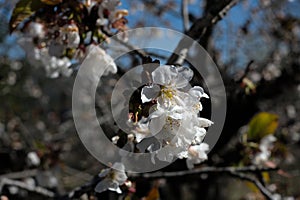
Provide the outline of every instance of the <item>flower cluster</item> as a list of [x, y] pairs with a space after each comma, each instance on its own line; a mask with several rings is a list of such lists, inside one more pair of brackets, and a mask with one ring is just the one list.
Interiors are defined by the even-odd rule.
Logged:
[[[88, 1], [63, 1], [52, 4], [51, 1], [43, 1], [47, 6], [47, 14], [43, 14], [38, 11], [35, 14], [29, 21], [25, 23], [22, 29], [23, 37], [19, 40], [19, 44], [23, 47], [26, 52], [30, 62], [35, 66], [43, 66], [48, 76], [55, 79], [58, 75], [69, 76], [73, 73], [73, 64], [81, 63], [88, 53], [87, 49], [91, 46], [97, 45], [107, 40], [108, 36], [125, 31], [127, 20], [123, 17], [128, 14], [127, 10], [118, 10], [117, 8], [120, 4], [120, 0], [105, 0], [101, 1], [93, 0]], [[111, 59], [103, 49], [105, 59]], [[126, 36], [120, 34], [123, 40], [126, 40]]]
[[[203, 109], [200, 98], [209, 98], [201, 86], [190, 87], [189, 82], [193, 76], [193, 71], [186, 67], [178, 67], [167, 65], [163, 65], [154, 70], [151, 75], [152, 80], [152, 84], [142, 87], [141, 96], [142, 103], [152, 102], [154, 105], [149, 111], [149, 116], [143, 117], [139, 121], [133, 122], [133, 128], [132, 132], [135, 136], [140, 150], [145, 150], [152, 153], [153, 157], [152, 162], [155, 162], [155, 157], [161, 161], [171, 162], [176, 158], [186, 158], [188, 167], [192, 168], [194, 164], [197, 164], [207, 159], [206, 153], [209, 149], [208, 144], [202, 142], [206, 134], [206, 128], [214, 123], [206, 118], [199, 117], [199, 112]], [[142, 141], [147, 138], [155, 138], [156, 144]]]

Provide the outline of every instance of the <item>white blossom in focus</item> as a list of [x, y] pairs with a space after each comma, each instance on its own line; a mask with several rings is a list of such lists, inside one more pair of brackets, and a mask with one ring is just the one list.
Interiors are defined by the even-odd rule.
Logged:
[[[201, 102], [200, 103], [201, 98], [210, 98], [204, 91], [202, 87], [198, 86], [190, 87], [189, 82], [193, 77], [193, 71], [188, 68], [164, 65], [159, 67], [152, 72], [152, 84], [143, 87], [141, 93], [141, 99], [143, 103], [150, 102], [157, 102], [148, 118], [150, 135], [154, 136], [159, 142], [161, 147], [159, 151], [153, 151], [157, 158], [162, 161], [171, 162], [175, 158], [187, 158], [187, 163], [190, 168], [199, 163], [207, 159], [206, 153], [209, 149], [209, 147], [206, 143], [202, 143], [206, 133], [206, 129], [214, 123], [206, 118], [199, 117], [199, 113], [203, 108]], [[134, 135], [140, 135], [142, 134], [136, 133]], [[151, 151], [151, 146], [147, 149]], [[152, 162], [154, 162], [154, 158], [152, 158]], [[140, 138], [138, 142], [142, 141]]]
[[170, 107], [175, 105], [182, 106], [185, 104], [183, 100], [186, 94], [179, 90], [187, 86], [188, 86], [189, 82], [193, 76], [192, 72], [186, 76], [178, 72], [178, 69], [174, 66], [165, 65], [159, 67], [155, 70], [152, 73], [153, 82], [154, 86], [145, 86], [143, 89], [141, 94], [143, 103], [148, 102], [156, 98], [157, 94], [153, 90], [157, 91], [158, 86], [160, 86], [160, 91], [161, 95], [157, 99], [159, 103], [165, 107]]
[[132, 131], [132, 132], [135, 136], [136, 140], [138, 143], [142, 141], [141, 140], [151, 135], [151, 133], [149, 127], [149, 123], [146, 118], [143, 117], [140, 121], [135, 124], [134, 123], [134, 127]]

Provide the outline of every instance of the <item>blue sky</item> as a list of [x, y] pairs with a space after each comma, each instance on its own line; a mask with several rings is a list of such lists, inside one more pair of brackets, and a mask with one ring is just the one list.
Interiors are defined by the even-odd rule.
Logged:
[[[249, 8], [253, 8], [258, 6], [258, 0], [252, 0], [248, 1], [242, 1], [244, 2], [248, 2], [249, 7], [245, 7], [243, 3], [241, 3], [232, 8], [228, 14], [223, 20], [218, 23], [217, 27], [225, 33], [219, 35], [218, 41], [214, 41], [215, 46], [222, 51], [222, 59], [225, 61], [230, 59], [230, 54], [229, 49], [231, 49], [235, 43], [232, 39], [235, 38], [231, 34], [238, 34], [239, 28], [242, 25], [251, 17], [249, 13]], [[6, 54], [12, 59], [17, 59], [22, 58], [25, 54], [16, 43], [16, 38], [13, 34], [12, 36], [8, 35], [4, 39], [0, 45], [0, 54]], [[167, 27], [166, 25], [152, 15], [144, 11], [137, 11], [133, 13], [129, 12], [129, 16], [127, 17], [129, 21], [129, 27], [131, 27], [137, 23], [141, 18], [145, 20], [147, 26]], [[168, 22], [171, 28], [178, 31], [183, 31], [182, 21], [180, 17], [180, 11], [178, 7], [172, 14], [168, 14], [162, 15], [161, 19], [166, 22]], [[299, 0], [290, 1], [285, 5], [287, 7], [281, 8], [284, 13], [288, 13], [293, 16], [300, 17], [300, 11], [299, 13], [300, 4]], [[189, 11], [197, 17], [201, 16], [201, 0], [195, 0], [197, 1], [189, 6]], [[258, 20], [254, 19], [250, 27], [250, 30], [255, 31], [259, 26], [263, 26], [264, 20], [262, 19]], [[6, 23], [10, 16], [10, 12], [5, 6], [4, 9], [0, 9], [0, 15], [2, 19], [5, 18]], [[121, 8], [125, 8], [130, 10], [130, 6], [128, 2], [133, 0], [123, 0]], [[180, 5], [181, 0], [174, 0], [174, 2]], [[160, 5], [164, 5], [162, 4], [167, 0], [162, 0]], [[0, 0], [0, 4], [2, 4], [4, 0]], [[241, 60], [244, 55], [240, 54]], [[177, 15], [173, 13], [178, 13], [178, 17]], [[169, 45], [174, 45], [173, 43]]]

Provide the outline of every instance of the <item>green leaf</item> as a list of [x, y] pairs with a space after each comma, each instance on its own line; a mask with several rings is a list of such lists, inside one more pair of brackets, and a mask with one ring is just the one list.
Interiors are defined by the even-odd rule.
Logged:
[[260, 112], [262, 113], [259, 113], [252, 118], [249, 124], [248, 134], [246, 135], [248, 136], [247, 138], [252, 141], [258, 141], [267, 135], [274, 134], [278, 126], [278, 115], [265, 112]]
[[11, 33], [15, 30], [18, 25], [26, 19], [31, 16], [37, 11], [41, 8], [45, 6], [40, 0], [20, 0], [16, 5], [13, 11], [12, 16], [10, 20], [9, 27]]

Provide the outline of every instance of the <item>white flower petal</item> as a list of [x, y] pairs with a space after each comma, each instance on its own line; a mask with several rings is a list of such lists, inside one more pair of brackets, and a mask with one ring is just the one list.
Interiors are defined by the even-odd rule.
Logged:
[[158, 104], [158, 106], [157, 106], [155, 111], [150, 114], [149, 118], [151, 121], [151, 119], [159, 117], [165, 114], [165, 108]]
[[206, 129], [197, 127], [196, 125], [194, 128], [194, 129], [196, 132], [194, 140], [195, 143], [201, 143], [203, 140], [206, 134]]
[[208, 151], [209, 149], [209, 145], [206, 143], [202, 143], [199, 145], [199, 149], [202, 151]]
[[186, 67], [177, 67], [177, 70], [180, 75], [184, 77], [187, 81], [191, 81], [194, 75], [194, 73], [190, 68]]
[[189, 151], [189, 156], [188, 158], [189, 162], [187, 162], [188, 167], [192, 167], [194, 163], [195, 164], [198, 164], [206, 160], [207, 160], [207, 156], [206, 151], [210, 150], [209, 149], [209, 145], [205, 143], [202, 143], [199, 145], [190, 146]]
[[[89, 66], [85, 66], [90, 68], [93, 69], [98, 70], [99, 68], [100, 65], [103, 71], [103, 75], [107, 75], [110, 73], [111, 73], [115, 74], [117, 71], [117, 67], [114, 61], [111, 56], [108, 55], [103, 49], [96, 45], [95, 45], [92, 44], [87, 47], [87, 56], [84, 61], [81, 67], [84, 67], [83, 64], [87, 65]], [[104, 71], [103, 69], [104, 67]]]
[[122, 194], [122, 192], [119, 186], [115, 191], [119, 194]]
[[169, 85], [174, 79], [177, 75], [177, 71], [171, 67], [167, 65], [164, 65], [159, 67], [152, 72], [153, 82], [160, 85]]
[[167, 146], [161, 149], [157, 152], [157, 157], [160, 161], [171, 162], [172, 162], [174, 157], [173, 154], [173, 148], [172, 150], [170, 146]]
[[149, 102], [158, 96], [160, 91], [160, 87], [157, 85], [149, 85], [151, 86], [146, 86], [142, 88], [141, 97], [142, 103]]
[[198, 117], [197, 120], [197, 125], [202, 128], [205, 128], [210, 126], [214, 123], [213, 122], [205, 118]]
[[125, 166], [121, 163], [117, 162], [113, 164], [112, 168], [119, 171], [125, 171]]
[[193, 72], [190, 68], [186, 67], [176, 67], [177, 75], [176, 79], [174, 80], [175, 82], [175, 87], [179, 89], [188, 86], [189, 82], [193, 77]]
[[101, 170], [101, 172], [97, 175], [100, 177], [104, 177], [108, 175], [111, 171], [111, 169], [105, 169]]
[[175, 84], [174, 82], [175, 87], [179, 89], [182, 88], [186, 87], [189, 83], [189, 81], [183, 76], [179, 74], [178, 75], [174, 80]]
[[125, 173], [126, 172], [116, 172], [114, 179], [115, 177], [115, 181], [117, 181], [119, 185], [121, 185], [125, 183], [128, 177], [127, 176]]
[[96, 186], [94, 190], [99, 193], [104, 192], [104, 191], [108, 190], [110, 184], [110, 180], [106, 179], [105, 179], [101, 181], [96, 185]]
[[148, 136], [142, 133], [134, 132], [136, 139], [136, 140], [139, 144], [143, 139], [147, 137]]
[[133, 132], [136, 138], [136, 140], [138, 143], [142, 140], [147, 137], [151, 134], [149, 127], [149, 123], [147, 118], [142, 117], [142, 118], [137, 124], [132, 131], [132, 134]]
[[209, 97], [204, 91], [202, 87], [198, 86], [195, 86], [189, 90], [189, 94], [194, 97], [199, 98], [199, 99], [203, 97], [205, 98], [209, 98]]
[[108, 190], [115, 191], [119, 193], [123, 193], [120, 191], [118, 191], [119, 187], [119, 184], [115, 181], [109, 181], [108, 184]]
[[152, 118], [149, 124], [150, 132], [153, 134], [151, 135], [155, 135], [161, 131], [166, 123], [166, 116], [167, 115], [163, 114], [157, 117], [153, 118]]

